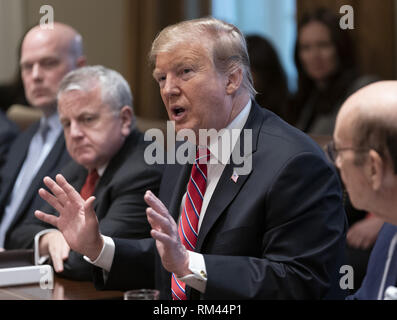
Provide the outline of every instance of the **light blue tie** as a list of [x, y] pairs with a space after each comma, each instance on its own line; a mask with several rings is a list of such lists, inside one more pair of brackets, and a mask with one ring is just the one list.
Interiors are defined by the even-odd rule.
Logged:
[[4, 248], [5, 236], [19, 208], [34, 177], [39, 169], [39, 161], [41, 154], [48, 132], [50, 128], [47, 121], [42, 121], [39, 129], [33, 137], [30, 144], [28, 152], [13, 189], [9, 202], [5, 209], [3, 218], [2, 218], [0, 226], [0, 248]]

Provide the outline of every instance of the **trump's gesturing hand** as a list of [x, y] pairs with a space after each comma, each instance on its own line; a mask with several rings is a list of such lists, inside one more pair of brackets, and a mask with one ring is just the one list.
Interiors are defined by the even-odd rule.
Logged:
[[164, 205], [151, 191], [147, 191], [144, 197], [145, 202], [150, 206], [146, 211], [148, 220], [152, 228], [151, 233], [152, 237], [156, 240], [156, 245], [164, 267], [168, 271], [173, 273], [178, 277], [183, 277], [191, 273], [189, 269], [189, 255], [186, 249], [179, 239], [178, 230], [177, 226], [174, 220], [169, 214], [167, 209]]
[[43, 189], [39, 189], [39, 195], [59, 213], [59, 217], [47, 214], [38, 210], [35, 212], [35, 216], [39, 219], [56, 227], [62, 234], [71, 249], [84, 255], [94, 261], [99, 255], [103, 246], [103, 240], [99, 231], [99, 224], [93, 207], [93, 203], [96, 197], [91, 197], [85, 200], [79, 194], [66, 180], [62, 175], [58, 174], [55, 181], [48, 177], [44, 177], [44, 183], [50, 190], [52, 194]]

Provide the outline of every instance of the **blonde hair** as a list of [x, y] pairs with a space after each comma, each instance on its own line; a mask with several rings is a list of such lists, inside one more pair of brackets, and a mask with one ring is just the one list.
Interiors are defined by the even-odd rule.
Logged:
[[173, 25], [167, 27], [161, 31], [153, 42], [149, 57], [149, 61], [154, 68], [156, 59], [158, 53], [168, 52], [175, 48], [179, 44], [197, 41], [206, 46], [216, 69], [223, 74], [230, 74], [240, 68], [243, 73], [243, 79], [242, 86], [249, 92], [251, 97], [254, 98], [256, 94], [256, 90], [254, 88], [246, 42], [245, 38], [239, 29], [233, 25], [211, 17], [189, 20]]

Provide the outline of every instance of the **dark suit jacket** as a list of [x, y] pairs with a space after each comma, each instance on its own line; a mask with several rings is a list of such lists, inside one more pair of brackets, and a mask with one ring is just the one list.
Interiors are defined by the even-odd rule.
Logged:
[[[22, 244], [19, 239], [11, 236], [14, 230], [19, 226], [32, 218], [35, 210], [43, 205], [44, 201], [39, 197], [38, 192], [39, 188], [44, 187], [43, 178], [46, 176], [54, 177], [65, 164], [71, 160], [65, 146], [63, 131], [59, 136], [55, 144], [36, 175], [33, 179], [30, 186], [6, 235], [5, 244], [5, 249], [16, 249], [23, 248]], [[0, 219], [2, 218], [20, 170], [23, 164], [27, 154], [31, 140], [39, 127], [39, 122], [37, 122], [17, 137], [10, 148], [6, 163], [2, 169], [2, 177], [3, 177], [0, 195]]]
[[[240, 176], [236, 184], [231, 179], [235, 165], [231, 163], [226, 166], [208, 206], [198, 237], [196, 251], [204, 255], [208, 278], [205, 295], [188, 288], [187, 293], [189, 299], [302, 299], [341, 298], [345, 296], [339, 287], [339, 271], [344, 262], [345, 234], [347, 225], [341, 197], [341, 187], [334, 168], [326, 159], [321, 149], [307, 136], [284, 122], [274, 114], [260, 107], [254, 103], [245, 127], [253, 132], [252, 170], [249, 175]], [[131, 241], [115, 239], [116, 248], [114, 260], [105, 284], [97, 268], [95, 277], [97, 288], [116, 288], [125, 289], [145, 287], [155, 284], [161, 291], [161, 299], [170, 299], [170, 274], [161, 266], [153, 240]], [[160, 192], [160, 197], [174, 218], [178, 219], [182, 197], [185, 192], [191, 166], [172, 165], [165, 170]], [[156, 258], [155, 272], [156, 278], [143, 281], [139, 274], [147, 270]]]
[[[99, 222], [100, 232], [106, 236], [138, 239], [150, 237], [150, 226], [147, 221], [145, 210], [147, 206], [143, 199], [146, 191], [151, 189], [156, 195], [158, 193], [163, 167], [158, 165], [149, 166], [144, 159], [144, 151], [147, 145], [139, 131], [133, 130], [123, 146], [110, 162], [102, 176], [99, 180], [94, 193], [95, 198], [94, 206]], [[64, 266], [63, 276], [78, 280], [92, 280], [92, 266], [84, 260], [82, 255], [72, 251]], [[30, 223], [25, 224], [15, 231], [13, 235], [24, 248], [32, 247], [34, 236], [40, 231], [51, 227], [41, 223], [37, 218]], [[62, 174], [76, 190], [80, 191], [88, 173], [85, 168], [72, 161], [62, 170]], [[49, 213], [54, 213], [54, 209], [47, 205], [40, 210]]]
[[389, 286], [397, 286], [397, 248], [396, 244], [397, 238], [397, 226], [391, 224], [385, 223], [380, 231], [374, 247], [373, 247], [369, 261], [366, 274], [361, 286], [354, 295], [347, 297], [348, 300], [354, 299], [357, 300], [375, 300], [379, 299], [384, 300], [385, 292]]
[[[17, 135], [18, 134], [18, 130], [16, 125], [6, 117], [6, 116], [1, 110], [0, 113], [0, 170], [5, 162], [8, 151], [11, 144]], [[0, 187], [1, 185], [1, 175], [0, 177]]]

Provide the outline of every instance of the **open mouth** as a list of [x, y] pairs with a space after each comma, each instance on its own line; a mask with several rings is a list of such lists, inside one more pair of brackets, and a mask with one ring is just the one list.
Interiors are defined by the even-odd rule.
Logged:
[[175, 120], [179, 120], [183, 117], [186, 112], [186, 109], [182, 107], [174, 107], [176, 108], [172, 108], [172, 115], [174, 119]]

